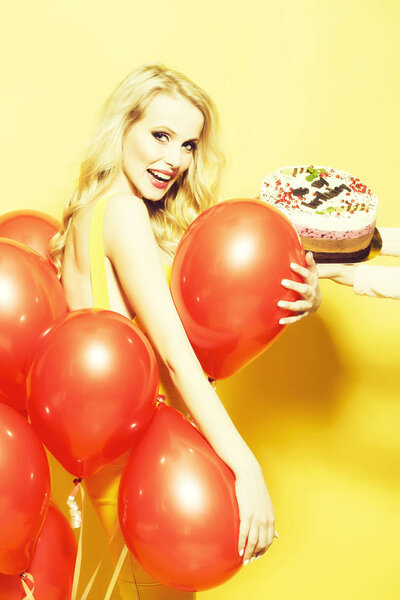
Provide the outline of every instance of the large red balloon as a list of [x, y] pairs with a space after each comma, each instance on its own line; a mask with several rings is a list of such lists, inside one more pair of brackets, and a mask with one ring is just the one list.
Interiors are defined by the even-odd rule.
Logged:
[[94, 474], [105, 464], [129, 449], [136, 438], [149, 423], [154, 414], [158, 384], [158, 368], [152, 348], [143, 333], [130, 320], [119, 314], [109, 311], [87, 309], [69, 313], [65, 318], [59, 320], [42, 335], [37, 343], [35, 357], [27, 379], [28, 411], [32, 424], [47, 447], [70, 473], [78, 477], [84, 477]]
[[227, 377], [235, 373], [261, 353], [285, 327], [279, 324], [279, 319], [292, 313], [277, 306], [279, 300], [294, 301], [300, 297], [297, 293], [282, 287], [281, 279], [303, 280], [290, 269], [291, 261], [305, 266], [304, 252], [296, 231], [288, 219], [275, 209], [259, 201], [243, 200], [233, 200], [218, 204], [204, 212], [191, 224], [179, 244], [172, 268], [171, 290], [174, 301], [190, 341], [205, 371], [215, 379]]
[[47, 458], [42, 444], [30, 424], [18, 413], [4, 404], [0, 404], [0, 572], [9, 575], [19, 574], [26, 570], [32, 559], [36, 542], [41, 530], [45, 518], [49, 500], [50, 486], [50, 474]]
[[233, 473], [217, 455], [201, 433], [176, 410], [161, 403], [157, 409], [156, 414], [144, 436], [132, 451], [120, 482], [119, 503], [119, 518], [123, 535], [129, 549], [144, 569], [166, 585], [183, 590], [203, 590], [220, 584], [235, 574], [242, 564], [238, 552], [239, 515], [235, 492], [235, 481]]
[[[27, 570], [34, 577], [34, 597], [40, 600], [70, 600], [72, 588], [77, 548], [75, 538], [68, 522], [56, 505], [50, 504], [43, 527], [37, 542], [33, 559]], [[0, 575], [0, 600], [22, 600], [25, 596], [19, 576]]]
[[12, 239], [25, 245], [39, 253], [48, 263], [55, 271], [55, 267], [50, 258], [49, 250], [50, 240], [61, 228], [61, 223], [51, 216], [39, 211], [29, 210], [19, 210], [6, 213], [0, 216], [0, 237]]
[[0, 239], [0, 387], [2, 401], [7, 397], [11, 406], [23, 414], [26, 414], [25, 373], [26, 363], [41, 332], [60, 316], [66, 314], [68, 309], [62, 287], [55, 274], [41, 257], [34, 251], [15, 241]]
[[36, 252], [17, 242], [1, 239], [0, 244], [0, 391], [9, 398], [10, 405], [21, 413], [26, 414], [25, 376], [26, 363], [41, 332], [60, 316], [66, 314], [68, 309], [63, 290], [55, 274], [46, 263]]

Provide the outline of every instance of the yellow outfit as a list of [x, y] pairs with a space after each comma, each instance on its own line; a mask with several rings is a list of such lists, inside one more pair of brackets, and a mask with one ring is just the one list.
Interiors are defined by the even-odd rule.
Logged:
[[[121, 476], [129, 453], [126, 453], [113, 462], [105, 466], [99, 473], [84, 480], [86, 489], [102, 524], [108, 540], [113, 536], [118, 518], [118, 489]], [[161, 584], [142, 569], [129, 552], [122, 568], [118, 581], [120, 594], [123, 600], [194, 600], [195, 596], [193, 593], [174, 590]], [[89, 244], [90, 273], [94, 308], [110, 309], [105, 266], [102, 232], [104, 214], [107, 203], [113, 194], [108, 194], [96, 201], [91, 220]], [[164, 364], [158, 359], [160, 375], [159, 393], [166, 396], [168, 404], [178, 407], [181, 403], [176, 390], [169, 377], [168, 371]], [[124, 545], [122, 534], [119, 527], [110, 546], [110, 552], [115, 565]], [[163, 265], [169, 283], [171, 272], [171, 267]]]

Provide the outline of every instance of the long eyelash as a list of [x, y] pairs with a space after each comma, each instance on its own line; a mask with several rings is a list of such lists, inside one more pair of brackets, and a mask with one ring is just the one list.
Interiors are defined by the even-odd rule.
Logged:
[[194, 152], [197, 148], [197, 144], [194, 142], [190, 142], [186, 144], [186, 146], [190, 146], [191, 150]]
[[164, 137], [168, 139], [168, 134], [164, 133], [165, 132], [161, 132], [155, 131], [157, 132], [152, 132], [153, 137], [157, 140], [160, 141], [164, 141], [160, 138], [164, 138]]

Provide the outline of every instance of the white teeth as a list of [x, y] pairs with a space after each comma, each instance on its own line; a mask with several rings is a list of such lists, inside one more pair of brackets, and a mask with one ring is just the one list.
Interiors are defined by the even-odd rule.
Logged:
[[166, 182], [170, 180], [171, 178], [171, 176], [169, 176], [162, 174], [158, 172], [153, 171], [150, 169], [147, 170], [152, 174], [152, 176], [161, 181]]

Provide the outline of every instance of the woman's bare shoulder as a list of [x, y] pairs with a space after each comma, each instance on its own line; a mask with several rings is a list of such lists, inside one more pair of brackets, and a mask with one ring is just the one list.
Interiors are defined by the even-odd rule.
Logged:
[[150, 219], [147, 208], [143, 200], [136, 196], [130, 194], [122, 193], [111, 197], [107, 204], [103, 224], [103, 238], [106, 248], [110, 250], [117, 245], [118, 247], [121, 243], [128, 247], [127, 243], [134, 236], [136, 239], [151, 236], [153, 239], [153, 234], [150, 223]]
[[144, 216], [148, 217], [148, 211], [142, 199], [132, 194], [121, 192], [111, 197], [107, 203], [105, 218], [108, 220], [114, 221], [117, 219], [121, 219], [138, 216], [139, 218]]

